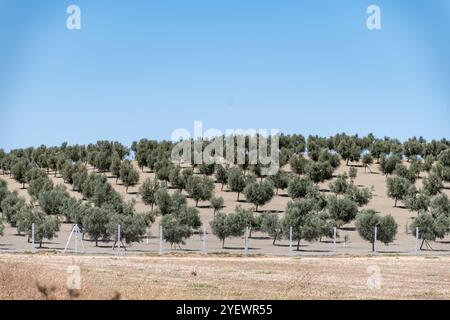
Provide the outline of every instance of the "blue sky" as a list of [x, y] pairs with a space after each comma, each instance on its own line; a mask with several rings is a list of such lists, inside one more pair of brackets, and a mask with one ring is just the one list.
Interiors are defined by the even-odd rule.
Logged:
[[[301, 1], [229, 0], [174, 0], [170, 1], [104, 0], [40, 1], [0, 0], [0, 148], [8, 149], [42, 144], [57, 145], [64, 141], [71, 143], [87, 143], [102, 139], [115, 139], [127, 144], [141, 138], [169, 139], [173, 129], [184, 128], [193, 131], [193, 120], [202, 120], [204, 128], [275, 128], [287, 133], [331, 135], [340, 132], [394, 136], [403, 139], [415, 135], [429, 138], [450, 138], [450, 0], [411, 1], [407, 0], [340, 1], [330, 0]], [[371, 3], [381, 7], [382, 30], [372, 32], [366, 28], [366, 9]], [[71, 3], [81, 7], [81, 30], [66, 29], [66, 9]]]

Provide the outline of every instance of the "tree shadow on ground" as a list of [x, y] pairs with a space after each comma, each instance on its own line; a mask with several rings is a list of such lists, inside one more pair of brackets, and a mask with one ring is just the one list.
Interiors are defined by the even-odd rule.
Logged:
[[248, 239], [259, 240], [269, 240], [273, 238], [271, 238], [266, 236], [256, 237], [252, 236], [254, 237], [252, 237]]
[[23, 234], [15, 233], [14, 236], [25, 237], [26, 235], [27, 234]]
[[362, 168], [365, 166], [361, 164], [352, 164], [350, 163], [346, 166], [351, 167], [355, 167]]
[[339, 230], [348, 231], [356, 231], [356, 227], [343, 227], [339, 228]]
[[285, 211], [281, 210], [277, 210], [273, 209], [274, 210], [259, 210], [256, 212], [261, 213], [267, 212], [272, 213], [282, 213]]
[[333, 250], [326, 250], [310, 249], [302, 249], [298, 250], [294, 250], [297, 252], [313, 252], [322, 253], [329, 252], [333, 252]]
[[406, 252], [398, 251], [382, 250], [377, 250], [377, 253], [382, 254], [401, 254]]
[[[332, 241], [334, 240], [323, 240], [321, 241], [320, 242], [320, 243], [331, 244], [335, 243]], [[336, 240], [336, 244], [340, 244], [344, 242], [340, 240]]]
[[[243, 247], [229, 247], [225, 246], [224, 248], [223, 246], [223, 249], [228, 250], [237, 250], [235, 251], [241, 250], [245, 250], [245, 248]], [[261, 248], [249, 247], [248, 246], [248, 250], [261, 250]]]
[[289, 197], [289, 195], [287, 194], [280, 194], [277, 196], [284, 197]]
[[450, 250], [446, 249], [422, 249], [419, 251], [430, 252], [450, 252]]

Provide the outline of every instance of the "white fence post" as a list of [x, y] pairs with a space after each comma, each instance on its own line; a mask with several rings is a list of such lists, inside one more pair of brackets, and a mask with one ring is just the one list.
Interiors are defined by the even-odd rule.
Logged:
[[333, 229], [333, 252], [336, 253], [336, 243], [337, 229], [335, 226]]
[[245, 230], [244, 246], [244, 255], [247, 255], [248, 253], [248, 239], [249, 229], [247, 226]]
[[292, 256], [292, 237], [293, 233], [292, 226], [290, 227], [289, 236], [289, 256]]
[[416, 238], [415, 253], [417, 255], [419, 255], [419, 229], [420, 228], [416, 227]]
[[163, 229], [161, 224], [160, 227], [160, 243], [159, 254], [162, 255], [163, 253]]
[[202, 253], [205, 254], [206, 254], [206, 227], [204, 227], [203, 230], [202, 248]]
[[377, 226], [375, 226], [374, 231], [374, 246], [373, 250], [374, 249], [373, 253], [376, 253], [377, 251], [377, 243], [376, 245], [377, 239]]
[[34, 254], [36, 252], [35, 243], [35, 225], [36, 224], [32, 223], [32, 253]]
[[120, 245], [121, 239], [121, 227], [119, 223], [118, 227], [117, 234], [118, 252], [118, 255], [120, 255], [120, 251], [121, 249]]

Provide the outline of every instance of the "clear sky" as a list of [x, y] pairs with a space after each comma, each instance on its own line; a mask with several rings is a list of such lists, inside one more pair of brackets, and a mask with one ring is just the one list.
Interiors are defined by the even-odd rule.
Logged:
[[[0, 0], [0, 148], [8, 149], [43, 144], [58, 145], [64, 141], [74, 144], [94, 142], [99, 139], [113, 139], [128, 144], [141, 138], [169, 139], [173, 130], [183, 127], [193, 132], [193, 120], [202, 120], [204, 127], [224, 130], [230, 128], [275, 128], [287, 133], [331, 135], [340, 132], [366, 134], [371, 132], [380, 137], [387, 135], [403, 139], [415, 135], [427, 138], [450, 138], [450, 0], [342, 0], [279, 0], [141, 0], [43, 0], [37, 1], [15, 0]], [[382, 29], [375, 31], [366, 29], [367, 8], [371, 3], [381, 7]], [[81, 30], [66, 29], [67, 8], [71, 3], [81, 7]]]

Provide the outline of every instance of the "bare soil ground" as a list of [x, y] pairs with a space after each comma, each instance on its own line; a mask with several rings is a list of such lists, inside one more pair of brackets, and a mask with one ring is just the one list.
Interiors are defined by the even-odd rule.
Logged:
[[[388, 246], [378, 243], [378, 250], [380, 254], [394, 254], [409, 255], [414, 253], [415, 239], [409, 231], [408, 226], [417, 213], [409, 212], [399, 200], [398, 207], [394, 207], [394, 200], [387, 197], [385, 177], [378, 171], [376, 163], [370, 167], [373, 172], [366, 171], [359, 163], [354, 163], [359, 173], [355, 181], [356, 186], [373, 187], [374, 195], [367, 207], [374, 209], [383, 215], [392, 214], [399, 225], [397, 237], [393, 243]], [[208, 233], [207, 240], [207, 248], [208, 252], [242, 253], [244, 240], [240, 238], [226, 239], [226, 248], [222, 250], [221, 243], [214, 235], [210, 234], [209, 222], [213, 219], [213, 211], [208, 202], [199, 202], [201, 219]], [[337, 254], [366, 255], [371, 249], [370, 244], [359, 237], [352, 222], [339, 231], [339, 237], [337, 247]], [[284, 240], [279, 242], [274, 247], [271, 240], [264, 234], [255, 232], [249, 243], [250, 253], [279, 256], [286, 256], [288, 252], [288, 241]], [[139, 184], [129, 189], [129, 193], [125, 193], [125, 187], [108, 173], [108, 182], [127, 200], [135, 199], [137, 212], [150, 211], [151, 207], [145, 205], [136, 193], [144, 180], [148, 178], [154, 178], [154, 173], [146, 172], [140, 172], [140, 179]], [[26, 237], [17, 235], [16, 229], [7, 225], [4, 236], [0, 238], [0, 252], [23, 252], [31, 250], [31, 246], [27, 241]], [[158, 218], [148, 231], [148, 237], [140, 243], [135, 243], [127, 250], [131, 253], [154, 253], [159, 251], [158, 227], [159, 223]], [[321, 241], [312, 243], [302, 242], [299, 252], [294, 251], [294, 255], [300, 256], [317, 255], [334, 255], [331, 238]], [[237, 194], [227, 190], [226, 185], [222, 192], [220, 184], [215, 185], [215, 195], [223, 197], [225, 201], [224, 212], [232, 212], [237, 204], [250, 209], [252, 205], [243, 201], [237, 202]], [[72, 224], [62, 224], [58, 237], [50, 241], [45, 242], [42, 250], [59, 251], [63, 249], [72, 228]], [[285, 191], [280, 190], [278, 194], [266, 205], [260, 208], [260, 211], [273, 211], [283, 215], [287, 203], [290, 199]], [[450, 255], [450, 236], [430, 244], [434, 250], [422, 251], [422, 255]], [[84, 241], [88, 253], [96, 254], [101, 253], [112, 253], [112, 242], [102, 242], [97, 248], [92, 241]], [[202, 247], [199, 235], [195, 235], [186, 241], [182, 251], [189, 252], [199, 252]], [[25, 189], [10, 177], [3, 174], [0, 178], [6, 180], [10, 190], [18, 190], [19, 194], [29, 201], [30, 197]], [[72, 189], [72, 185], [66, 185], [71, 196], [81, 199], [81, 195]], [[349, 168], [343, 161], [335, 174], [346, 172]], [[61, 178], [50, 173], [51, 179], [57, 184], [64, 183]], [[320, 185], [323, 192], [328, 193], [329, 181]], [[450, 196], [450, 189], [448, 185], [441, 191]], [[164, 251], [173, 251], [168, 244], [164, 244]], [[346, 234], [350, 240], [345, 244], [343, 240]], [[194, 206], [195, 202], [188, 198], [188, 204]], [[418, 179], [417, 186], [421, 186], [422, 180]], [[245, 196], [241, 194], [241, 199], [245, 200]]]
[[[190, 300], [213, 299], [416, 299], [450, 299], [450, 257], [407, 257], [403, 256], [351, 257], [346, 256], [332, 257], [309, 257], [295, 258], [273, 257], [200, 256], [196, 254], [163, 256], [142, 255], [121, 257], [105, 256], [67, 256], [42, 253], [37, 255], [25, 254], [0, 254], [0, 299], [185, 299]], [[80, 266], [81, 272], [81, 290], [69, 293], [66, 287], [68, 277], [67, 268], [72, 265]], [[373, 277], [379, 278], [378, 286], [369, 286]], [[374, 269], [380, 273], [372, 273]]]

